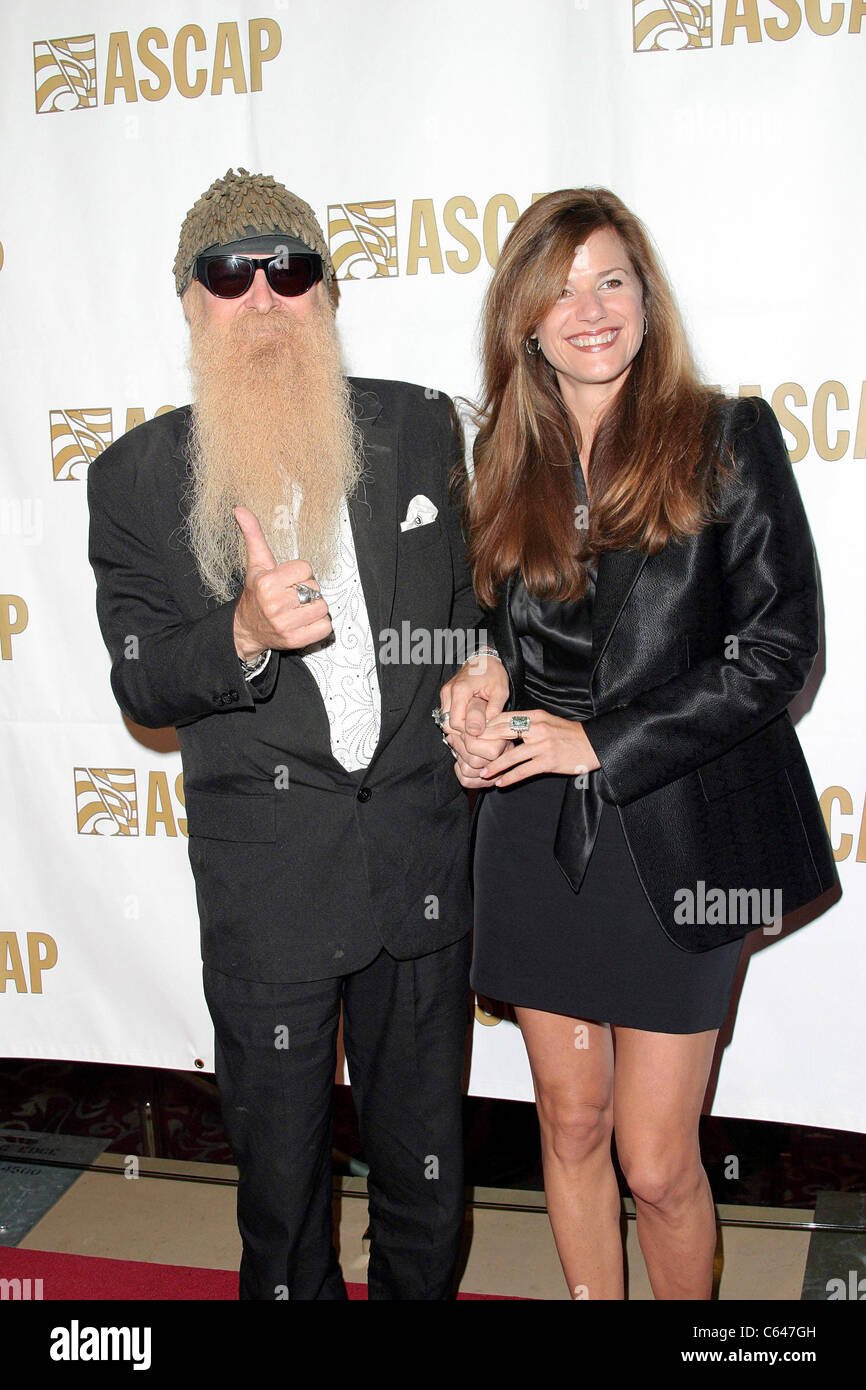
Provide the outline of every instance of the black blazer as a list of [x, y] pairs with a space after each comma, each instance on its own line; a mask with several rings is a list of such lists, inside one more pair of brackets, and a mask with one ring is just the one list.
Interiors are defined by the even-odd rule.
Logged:
[[[733, 449], [735, 468], [723, 491], [724, 517], [682, 543], [670, 543], [654, 557], [631, 550], [600, 556], [593, 616], [591, 696], [595, 715], [583, 723], [602, 768], [595, 775], [602, 798], [616, 806], [637, 872], [663, 929], [682, 948], [699, 951], [740, 936], [763, 919], [754, 915], [760, 899], [737, 890], [769, 890], [761, 904], [775, 905], [773, 890], [781, 891], [781, 913], [791, 912], [838, 883], [833, 855], [811, 778], [787, 708], [806, 681], [818, 649], [819, 625], [815, 557], [806, 517], [776, 417], [763, 399], [731, 400], [726, 407], [725, 436]], [[500, 585], [498, 603], [485, 617], [491, 634], [512, 682], [508, 709], [524, 709], [522, 655], [509, 613], [513, 576]], [[582, 791], [567, 777], [555, 853], [568, 878]], [[730, 636], [738, 638], [737, 657], [723, 655]], [[711, 888], [723, 891], [708, 902]]]
[[[196, 881], [204, 962], [217, 970], [246, 979], [281, 982], [324, 978], [361, 968], [384, 946], [399, 959], [418, 957], [460, 939], [472, 925], [468, 878], [468, 802], [431, 714], [443, 685], [457, 669], [445, 641], [428, 661], [381, 662], [380, 633], [475, 629], [481, 617], [466, 564], [457, 505], [448, 497], [448, 473], [460, 450], [459, 431], [449, 398], [404, 383], [352, 379], [352, 391], [366, 459], [362, 484], [348, 505], [359, 570], [374, 642], [382, 705], [381, 735], [369, 767], [350, 773], [332, 756], [326, 711], [312, 675], [296, 651], [275, 652], [261, 677], [246, 683], [234, 649], [232, 627], [236, 596], [223, 605], [204, 598], [193, 560], [181, 537], [189, 406], [142, 424], [113, 444], [89, 469], [90, 558], [97, 579], [97, 616], [112, 659], [111, 684], [123, 713], [146, 727], [175, 726], [182, 756], [190, 858]], [[439, 508], [434, 522], [401, 532], [409, 501], [422, 493]]]

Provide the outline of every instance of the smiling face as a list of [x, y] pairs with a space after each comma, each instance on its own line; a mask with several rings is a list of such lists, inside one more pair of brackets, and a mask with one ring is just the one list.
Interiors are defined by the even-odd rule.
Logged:
[[578, 417], [595, 416], [617, 394], [645, 337], [642, 286], [621, 239], [609, 226], [592, 232], [578, 248], [560, 298], [535, 329], [540, 349], [555, 371], [564, 400]]

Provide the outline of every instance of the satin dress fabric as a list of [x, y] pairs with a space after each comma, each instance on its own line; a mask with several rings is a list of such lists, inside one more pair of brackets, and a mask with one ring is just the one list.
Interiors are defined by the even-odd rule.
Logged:
[[[485, 790], [478, 813], [474, 857], [475, 935], [471, 982], [476, 992], [489, 999], [593, 1021], [656, 1032], [691, 1033], [720, 1028], [725, 1019], [743, 943], [740, 939], [699, 953], [683, 951], [665, 934], [643, 889], [623, 833], [618, 809], [598, 795], [596, 772], [583, 776], [574, 831], [578, 836], [579, 887], [575, 890], [554, 856], [554, 843], [569, 775], [541, 774], [505, 788]], [[511, 616], [520, 641], [525, 668], [525, 709], [540, 708], [568, 719], [588, 719], [593, 713], [589, 684], [592, 644], [591, 621], [596, 589], [596, 572], [590, 567], [586, 595], [575, 601], [541, 600], [528, 593], [520, 577], [512, 589]], [[575, 466], [579, 495], [585, 495], [580, 467]]]

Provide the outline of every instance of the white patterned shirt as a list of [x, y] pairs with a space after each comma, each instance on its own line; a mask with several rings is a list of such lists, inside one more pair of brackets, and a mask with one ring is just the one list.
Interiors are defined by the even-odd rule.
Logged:
[[[333, 632], [327, 639], [302, 650], [301, 657], [316, 682], [328, 719], [332, 754], [347, 771], [355, 771], [369, 765], [379, 737], [381, 717], [381, 697], [376, 668], [373, 639], [359, 573], [348, 508], [345, 497], [340, 506], [337, 563], [333, 577], [326, 583], [315, 577], [329, 608]], [[256, 675], [266, 670], [267, 660]]]

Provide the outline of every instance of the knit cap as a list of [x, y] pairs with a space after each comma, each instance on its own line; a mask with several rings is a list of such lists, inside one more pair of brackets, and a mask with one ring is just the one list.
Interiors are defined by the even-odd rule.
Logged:
[[258, 236], [281, 235], [295, 238], [322, 257], [325, 281], [334, 280], [335, 274], [323, 232], [311, 207], [268, 175], [252, 174], [240, 167], [237, 172], [230, 168], [223, 178], [215, 180], [188, 212], [181, 229], [178, 249], [173, 268], [178, 296], [182, 296], [189, 285], [195, 260], [203, 253], [233, 242]]

